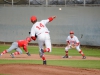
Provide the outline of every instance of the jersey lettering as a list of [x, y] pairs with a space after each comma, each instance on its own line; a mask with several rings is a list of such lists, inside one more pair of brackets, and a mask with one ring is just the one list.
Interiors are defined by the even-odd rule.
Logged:
[[36, 26], [37, 29], [38, 27], [39, 31], [43, 26], [44, 28], [44, 26], [41, 22], [39, 26]]
[[38, 28], [39, 30], [42, 29], [38, 26], [35, 27]]
[[40, 22], [40, 27], [44, 27], [45, 26], [41, 23]]

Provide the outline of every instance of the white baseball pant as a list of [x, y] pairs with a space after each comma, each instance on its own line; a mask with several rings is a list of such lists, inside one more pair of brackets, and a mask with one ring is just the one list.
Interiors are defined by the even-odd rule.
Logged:
[[[81, 51], [80, 46], [79, 44], [77, 47], [76, 45], [76, 49], [79, 53]], [[65, 51], [69, 51], [67, 50], [71, 49], [71, 45], [70, 45], [66, 47], [65, 46]]]
[[19, 52], [21, 53], [19, 54], [22, 54], [22, 50], [18, 47], [18, 43], [17, 42], [13, 42], [9, 49], [7, 49], [7, 52], [9, 52], [13, 50], [15, 50]]
[[52, 49], [51, 51], [51, 43], [50, 36], [48, 32], [42, 32], [44, 33], [40, 33], [38, 36], [38, 40], [39, 48], [39, 52], [41, 52], [41, 49], [44, 49], [43, 46], [45, 43], [46, 48], [49, 48], [51, 53]]

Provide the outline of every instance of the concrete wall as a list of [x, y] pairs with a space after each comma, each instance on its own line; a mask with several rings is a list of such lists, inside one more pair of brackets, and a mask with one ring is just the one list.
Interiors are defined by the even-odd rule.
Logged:
[[[69, 31], [72, 30], [74, 31], [76, 36], [78, 36], [79, 39], [82, 45], [87, 45], [100, 46], [100, 7], [83, 7], [75, 6], [77, 7], [72, 6], [70, 7], [62, 7], [62, 11], [58, 10], [60, 8], [58, 7], [0, 7], [0, 41], [4, 41], [11, 42], [21, 39], [23, 39], [28, 36], [28, 32], [29, 32], [32, 26], [32, 23], [30, 21], [30, 17], [33, 15], [37, 16], [38, 20], [39, 21], [43, 19], [47, 19], [50, 16], [56, 15], [57, 17], [54, 21], [48, 24], [47, 26], [50, 31], [51, 38], [52, 44], [65, 44], [66, 42], [66, 38], [69, 34]], [[82, 39], [81, 36], [81, 35], [83, 35]]]

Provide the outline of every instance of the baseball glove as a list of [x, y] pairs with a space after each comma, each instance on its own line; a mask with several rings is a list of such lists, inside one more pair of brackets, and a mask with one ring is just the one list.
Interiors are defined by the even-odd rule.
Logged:
[[76, 48], [75, 44], [73, 44], [72, 43], [71, 48]]
[[29, 56], [31, 56], [31, 54], [29, 52], [25, 53]]

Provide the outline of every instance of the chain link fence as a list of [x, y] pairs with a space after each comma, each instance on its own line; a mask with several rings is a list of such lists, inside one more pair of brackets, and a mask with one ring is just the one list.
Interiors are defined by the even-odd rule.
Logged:
[[[37, 16], [38, 21], [40, 21], [46, 19], [51, 16], [55, 15], [58, 17], [52, 22], [47, 24], [47, 26], [50, 31], [50, 35], [52, 44], [66, 44], [66, 37], [70, 34], [68, 33], [72, 30], [74, 31], [76, 36], [79, 38], [81, 45], [87, 45], [96, 46], [100, 46], [100, 13], [100, 7], [84, 7], [79, 6], [75, 7], [61, 7], [62, 9], [60, 12], [59, 7], [1, 7], [0, 10], [0, 41], [9, 42], [13, 42], [17, 40], [27, 38], [25, 37], [29, 36], [28, 32], [31, 30], [32, 24], [30, 21], [30, 17], [33, 15]], [[37, 41], [32, 41], [32, 43], [37, 43]]]
[[43, 5], [47, 6], [60, 5], [65, 5], [63, 6], [68, 5], [100, 5], [100, 0], [0, 0], [0, 5], [30, 5], [28, 6], [33, 5], [41, 5], [39, 6]]

